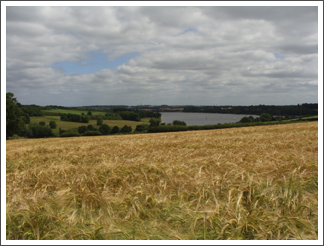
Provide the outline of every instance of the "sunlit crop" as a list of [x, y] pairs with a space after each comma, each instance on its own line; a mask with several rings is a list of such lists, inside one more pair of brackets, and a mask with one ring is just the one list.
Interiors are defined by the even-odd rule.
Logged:
[[271, 240], [300, 239], [318, 239], [318, 127], [317, 122], [294, 124], [169, 133], [46, 139], [22, 139], [6, 141], [6, 231], [7, 239], [142, 239], [185, 239], [189, 240], [202, 239], [210, 240], [217, 239], [267, 239]]

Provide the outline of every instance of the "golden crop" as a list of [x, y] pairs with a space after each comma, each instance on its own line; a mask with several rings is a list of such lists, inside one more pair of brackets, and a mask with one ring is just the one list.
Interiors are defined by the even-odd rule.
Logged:
[[272, 240], [289, 239], [318, 239], [318, 127], [317, 122], [280, 125], [224, 129], [217, 130], [148, 134], [67, 138], [23, 139], [6, 141], [6, 179], [7, 239], [268, 239]]

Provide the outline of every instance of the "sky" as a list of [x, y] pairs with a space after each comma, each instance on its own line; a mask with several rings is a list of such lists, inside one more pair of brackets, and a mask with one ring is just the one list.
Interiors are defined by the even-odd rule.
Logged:
[[135, 6], [121, 6], [121, 1], [112, 6], [101, 6], [108, 2], [82, 2], [83, 7], [74, 6], [77, 2], [60, 2], [55, 6], [47, 6], [49, 2], [29, 4], [37, 6], [18, 6], [8, 2], [5, 8], [1, 7], [5, 36], [1, 38], [5, 43], [5, 69], [6, 92], [12, 92], [21, 104], [72, 106], [99, 105], [257, 105], [289, 105], [301, 103], [317, 103], [319, 98], [319, 85], [322, 89], [323, 75], [318, 73], [318, 66], [323, 67], [322, 54], [323, 39], [320, 31], [323, 27], [322, 2], [297, 2], [304, 6], [290, 6], [296, 2], [275, 2], [276, 6], [261, 6], [265, 3], [253, 2], [244, 6], [211, 6], [222, 2], [178, 2], [178, 5], [189, 4], [193, 6], [171, 6], [169, 2], [155, 6], [139, 6], [151, 4], [145, 3], [127, 2]]

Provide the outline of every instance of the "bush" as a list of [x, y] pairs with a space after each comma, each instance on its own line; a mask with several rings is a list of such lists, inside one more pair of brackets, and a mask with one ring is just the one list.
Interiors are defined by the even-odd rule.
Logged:
[[81, 122], [85, 123], [89, 123], [89, 121], [91, 117], [87, 115], [86, 116], [82, 116], [81, 118]]
[[80, 126], [78, 129], [78, 133], [80, 134], [84, 134], [87, 130], [88, 132], [88, 128], [85, 126]]
[[51, 129], [50, 130], [49, 126], [45, 126], [33, 123], [29, 125], [28, 137], [33, 138], [37, 138], [50, 137], [54, 136]]
[[25, 123], [26, 124], [30, 124], [30, 116], [27, 114], [23, 116], [23, 120]]
[[51, 121], [50, 120], [49, 125], [51, 129], [55, 129], [57, 126], [57, 125], [55, 121]]
[[121, 111], [117, 113], [122, 117], [123, 120], [137, 121], [141, 121], [141, 118], [139, 114], [129, 111]]
[[142, 125], [137, 125], [135, 131], [141, 132], [144, 131], [148, 130], [149, 126], [148, 124], [140, 124]]
[[120, 131], [118, 126], [114, 126], [111, 131], [110, 133], [113, 134], [119, 133]]
[[110, 132], [110, 127], [106, 124], [102, 124], [99, 129], [99, 131], [100, 131], [102, 135], [108, 135]]
[[97, 120], [97, 125], [99, 125], [99, 126], [103, 124], [103, 118], [101, 117], [100, 116]]
[[97, 131], [88, 131], [84, 133], [84, 136], [97, 136], [102, 135], [101, 132]]
[[122, 117], [119, 115], [115, 113], [107, 113], [106, 113], [104, 118], [103, 116], [103, 119], [108, 120], [122, 120]]
[[273, 116], [267, 113], [262, 113], [260, 116], [260, 120], [263, 122], [267, 122], [272, 120], [273, 118]]
[[161, 122], [161, 118], [152, 118], [148, 121], [150, 122], [150, 127], [155, 127], [159, 126], [159, 125]]
[[174, 120], [172, 124], [175, 125], [179, 125], [186, 126], [186, 123], [184, 121]]
[[125, 125], [125, 126], [121, 128], [120, 132], [123, 133], [131, 133], [132, 131], [132, 127], [130, 126]]
[[40, 123], [39, 121], [39, 125], [44, 126], [47, 124], [43, 121], [41, 121]]
[[59, 134], [61, 134], [65, 132], [67, 131], [60, 128], [59, 129]]
[[96, 128], [92, 125], [91, 124], [87, 126], [88, 131], [97, 131], [97, 128]]

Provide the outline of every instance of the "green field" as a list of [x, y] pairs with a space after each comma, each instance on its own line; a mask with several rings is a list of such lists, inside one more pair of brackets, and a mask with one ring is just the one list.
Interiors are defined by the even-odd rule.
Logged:
[[[62, 121], [60, 120], [60, 116], [41, 116], [39, 117], [30, 117], [31, 123], [37, 123], [41, 121], [44, 121], [48, 126], [50, 121], [55, 121], [57, 125], [56, 129], [52, 129], [53, 133], [58, 134], [59, 132], [59, 127], [63, 130], [73, 130], [73, 129], [77, 130], [77, 128], [81, 126], [93, 125], [96, 127], [100, 127], [95, 124], [97, 124], [97, 120], [90, 120], [89, 123], [82, 123], [76, 122]], [[112, 128], [112, 127], [117, 126], [120, 128], [126, 125], [131, 126], [134, 131], [136, 127], [136, 126], [142, 124], [149, 124], [149, 118], [143, 118], [140, 122], [124, 120], [103, 120], [103, 124], [107, 124], [108, 125]]]
[[74, 114], [79, 114], [81, 115], [82, 113], [86, 114], [90, 111], [91, 111], [92, 114], [93, 115], [105, 115], [107, 112], [92, 111], [90, 110], [86, 111], [87, 110], [73, 110], [57, 109], [54, 109], [50, 110], [42, 110], [42, 112], [59, 113], [64, 113], [69, 114], [67, 113]]

